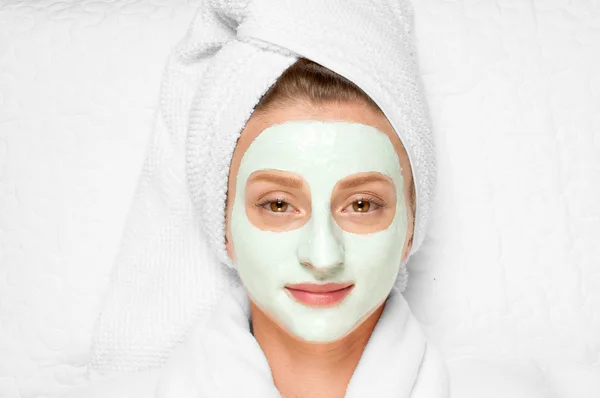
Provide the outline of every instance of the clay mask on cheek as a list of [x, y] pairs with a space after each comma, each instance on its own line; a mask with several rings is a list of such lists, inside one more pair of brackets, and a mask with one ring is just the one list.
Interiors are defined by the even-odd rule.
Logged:
[[[343, 337], [355, 328], [385, 300], [392, 288], [401, 264], [403, 247], [408, 229], [403, 179], [399, 159], [387, 135], [374, 127], [358, 123], [310, 121], [289, 121], [267, 128], [253, 141], [242, 158], [236, 181], [236, 190], [230, 223], [232, 241], [239, 275], [250, 297], [259, 307], [288, 332], [306, 341], [329, 342]], [[245, 188], [250, 175], [257, 170], [277, 170], [294, 173], [303, 178], [310, 188], [311, 211], [309, 220], [298, 228], [281, 232], [266, 231], [255, 226], [247, 216], [245, 204]], [[388, 177], [393, 181], [396, 193], [394, 218], [388, 228], [372, 233], [360, 234], [344, 231], [336, 222], [331, 213], [331, 198], [334, 188], [339, 181], [355, 173], [376, 172]], [[342, 301], [331, 307], [313, 307], [302, 304], [292, 298], [283, 287], [288, 284], [307, 283], [320, 284], [354, 282], [354, 288]], [[308, 262], [316, 267], [336, 266], [336, 272], [326, 280], [316, 278], [314, 271], [301, 263]]]

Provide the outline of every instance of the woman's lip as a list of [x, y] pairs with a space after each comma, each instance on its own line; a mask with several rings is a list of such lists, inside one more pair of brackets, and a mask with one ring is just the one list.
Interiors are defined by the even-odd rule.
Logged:
[[325, 293], [332, 292], [343, 289], [353, 285], [353, 283], [334, 283], [320, 284], [303, 283], [299, 284], [289, 284], [284, 287], [291, 289], [298, 290], [313, 293]]
[[350, 292], [353, 288], [355, 284], [327, 284], [323, 285], [309, 284], [287, 285], [286, 284], [285, 289], [290, 296], [298, 302], [305, 305], [313, 307], [325, 307], [332, 306], [342, 301]]

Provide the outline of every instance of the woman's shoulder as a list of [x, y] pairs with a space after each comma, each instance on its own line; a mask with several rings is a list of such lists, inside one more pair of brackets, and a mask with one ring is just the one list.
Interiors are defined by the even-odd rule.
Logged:
[[451, 395], [452, 398], [477, 398], [485, 396], [487, 398], [562, 398], [552, 390], [548, 381], [536, 366], [530, 362], [516, 359], [496, 358], [459, 358], [461, 359], [446, 360], [449, 374]]

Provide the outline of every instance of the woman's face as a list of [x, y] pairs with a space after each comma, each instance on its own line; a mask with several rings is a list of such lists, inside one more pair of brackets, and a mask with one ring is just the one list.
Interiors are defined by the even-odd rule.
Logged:
[[230, 170], [227, 207], [227, 250], [235, 263], [241, 279], [253, 303], [273, 321], [293, 335], [307, 341], [328, 342], [344, 337], [359, 325], [384, 302], [394, 283], [401, 263], [409, 255], [413, 221], [407, 207], [410, 180], [408, 160], [393, 129], [385, 117], [365, 105], [345, 103], [316, 108], [308, 105], [296, 104], [253, 115], [244, 129], [234, 153]]

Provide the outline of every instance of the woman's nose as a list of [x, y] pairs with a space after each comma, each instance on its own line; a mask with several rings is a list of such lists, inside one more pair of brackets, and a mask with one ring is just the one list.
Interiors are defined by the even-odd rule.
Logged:
[[337, 239], [334, 228], [337, 226], [328, 211], [327, 214], [318, 215], [313, 213], [307, 229], [299, 248], [298, 254], [300, 262], [318, 276], [325, 278], [330, 276], [341, 269], [344, 258], [344, 249], [341, 240]]

